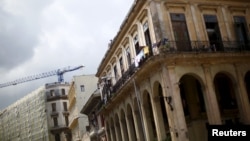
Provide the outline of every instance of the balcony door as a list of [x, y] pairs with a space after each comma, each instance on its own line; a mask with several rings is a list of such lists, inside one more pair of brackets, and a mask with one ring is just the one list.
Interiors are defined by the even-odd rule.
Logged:
[[246, 17], [240, 16], [234, 16], [234, 20], [235, 24], [234, 24], [235, 26], [236, 38], [240, 44], [243, 49], [248, 49], [249, 51], [250, 47], [250, 46], [247, 33], [248, 33], [247, 24], [245, 18]]
[[214, 50], [212, 51], [221, 51], [223, 50], [223, 46], [221, 36], [219, 27], [217, 19], [218, 18], [214, 15], [204, 15], [204, 19], [207, 33], [209, 41], [211, 48], [212, 49]]
[[177, 49], [177, 51], [190, 51], [191, 49], [189, 34], [186, 23], [185, 15], [184, 14], [180, 14], [172, 13], [170, 14], [171, 18], [171, 19], [173, 30], [175, 40]]

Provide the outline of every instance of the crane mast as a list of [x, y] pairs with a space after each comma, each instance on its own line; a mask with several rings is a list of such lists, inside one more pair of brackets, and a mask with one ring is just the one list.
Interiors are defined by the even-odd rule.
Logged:
[[8, 86], [15, 85], [26, 82], [35, 80], [44, 78], [56, 75], [58, 76], [58, 82], [63, 82], [64, 80], [63, 76], [64, 74], [64, 73], [77, 70], [84, 67], [85, 66], [81, 65], [76, 67], [71, 68], [69, 67], [61, 69], [59, 69], [43, 73], [29, 76], [22, 78], [12, 81], [5, 83], [0, 84], [0, 88], [6, 87]]

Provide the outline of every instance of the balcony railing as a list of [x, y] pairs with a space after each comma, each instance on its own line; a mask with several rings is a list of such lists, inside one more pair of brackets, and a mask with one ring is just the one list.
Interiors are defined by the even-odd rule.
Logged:
[[51, 129], [49, 130], [59, 130], [68, 129], [68, 126], [66, 125], [57, 125], [49, 128]]
[[250, 51], [250, 41], [244, 41], [246, 42], [240, 41], [168, 41], [164, 43], [166, 44], [161, 44], [159, 47], [160, 52], [162, 53], [166, 52], [173, 53], [195, 52], [235, 52], [246, 51]]
[[[233, 52], [237, 52], [250, 51], [250, 41], [246, 42], [236, 41], [166, 41], [168, 42], [164, 42], [164, 44], [158, 44], [157, 48], [159, 52], [159, 54], [187, 53], [191, 52], [198, 53], [207, 53], [224, 52], [228, 52], [232, 53]], [[103, 95], [106, 95], [106, 99], [107, 98], [104, 102], [105, 105], [116, 93], [130, 78], [134, 73], [136, 71], [137, 67], [135, 67], [135, 63], [133, 63], [129, 68], [128, 70], [123, 73], [121, 78], [112, 86], [113, 85], [105, 85], [105, 90], [107, 91], [103, 91]], [[142, 59], [139, 64], [139, 67], [144, 64], [146, 60], [147, 60], [153, 56], [154, 55], [150, 53], [147, 57]], [[149, 51], [153, 53], [153, 50]]]
[[50, 101], [60, 99], [67, 99], [69, 97], [66, 95], [57, 95], [53, 96], [47, 96], [47, 101]]
[[118, 89], [120, 89], [121, 86], [132, 76], [136, 69], [134, 62], [129, 68], [129, 69], [122, 74], [122, 76], [115, 84], [112, 88], [111, 93], [115, 93]]
[[58, 116], [59, 114], [59, 112], [57, 111], [52, 111], [51, 114], [51, 116]]
[[98, 134], [99, 127], [97, 126], [95, 126], [91, 125], [89, 131], [90, 133], [90, 137], [95, 136]]

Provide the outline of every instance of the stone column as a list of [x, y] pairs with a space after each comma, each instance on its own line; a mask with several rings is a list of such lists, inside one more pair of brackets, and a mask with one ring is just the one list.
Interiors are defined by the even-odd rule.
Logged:
[[150, 123], [148, 123], [148, 117], [150, 116], [148, 112], [146, 112], [146, 108], [149, 108], [149, 106], [145, 104], [149, 104], [147, 103], [143, 103], [141, 104], [142, 110], [142, 116], [144, 120], [143, 119], [144, 127], [143, 127], [145, 130], [145, 134], [146, 138], [145, 141], [151, 141], [150, 138], [151, 137], [153, 136], [152, 131], [149, 130], [152, 130], [152, 127]]
[[132, 124], [133, 120], [133, 115], [125, 115], [127, 116], [126, 121], [127, 119], [127, 125], [129, 126], [127, 126], [129, 130], [128, 129], [129, 140], [131, 141], [135, 138], [133, 137], [136, 136], [135, 134], [135, 130], [133, 130], [133, 124], [132, 126], [133, 122]]
[[110, 141], [114, 141], [114, 137], [113, 132], [111, 125], [110, 124], [109, 129]]
[[172, 141], [176, 141], [175, 126], [174, 120], [175, 120], [172, 110], [172, 105], [170, 105], [171, 103], [168, 98], [171, 97], [172, 97], [170, 83], [171, 83], [168, 75], [168, 72], [165, 67], [162, 67], [162, 76], [161, 74], [162, 81], [161, 86], [162, 84], [162, 89], [164, 98], [164, 102], [166, 109], [168, 120], [170, 133]]
[[198, 7], [196, 6], [199, 4], [193, 4], [191, 5], [190, 6], [190, 7], [192, 15], [192, 19], [194, 24], [196, 35], [197, 40], [200, 41], [207, 40], [206, 37], [205, 33], [202, 27], [202, 23], [203, 23], [200, 11]]
[[125, 119], [122, 119], [119, 121], [121, 126], [120, 125], [122, 138], [123, 141], [128, 140], [127, 136], [126, 132], [127, 134], [127, 129], [124, 123], [125, 121], [126, 123]]
[[135, 110], [137, 111], [133, 111], [135, 112], [133, 113], [135, 118], [134, 119], [136, 133], [138, 141], [145, 141], [143, 140], [144, 138], [143, 139], [144, 134], [143, 136], [143, 130], [145, 130], [141, 128], [143, 128], [141, 122], [139, 110]]
[[176, 77], [175, 66], [167, 66], [168, 75], [170, 82], [171, 91], [171, 95], [172, 99], [170, 104], [172, 104], [173, 108], [172, 113], [173, 111], [173, 115], [175, 127], [176, 141], [188, 141], [188, 132], [187, 127], [183, 110], [182, 102], [180, 94], [179, 83], [179, 79], [178, 81]]
[[205, 78], [205, 91], [204, 98], [206, 105], [207, 113], [209, 124], [222, 124], [220, 114], [218, 103], [215, 92], [213, 85], [212, 77], [210, 69], [210, 65], [206, 64], [207, 65], [203, 65], [204, 74]]
[[[152, 97], [151, 101], [152, 105], [153, 115], [156, 128], [157, 138], [159, 140], [164, 140], [166, 137], [164, 126], [163, 117], [161, 113], [160, 106], [161, 106], [160, 103], [160, 97]], [[155, 93], [154, 95], [152, 89], [151, 91], [151, 95], [154, 96], [155, 96]]]
[[114, 128], [116, 136], [115, 136], [117, 141], [118, 139], [119, 141], [119, 132], [117, 128], [118, 125], [116, 125], [120, 123], [119, 122], [114, 120]]
[[112, 136], [112, 141], [116, 141], [116, 136], [115, 125], [111, 125], [111, 136], [112, 134], [111, 138]]
[[140, 47], [141, 46], [146, 45], [144, 35], [142, 23], [140, 21], [136, 21], [137, 28], [138, 30], [137, 29], [138, 35], [138, 39]]
[[[107, 126], [105, 127], [105, 134], [106, 134], [107, 138], [108, 141], [111, 141], [110, 129], [107, 128]], [[107, 122], [106, 122], [107, 123]], [[107, 124], [106, 125], [107, 125]]]
[[156, 41], [155, 37], [155, 33], [153, 23], [150, 9], [147, 9], [148, 24], [148, 27], [150, 32], [150, 36], [152, 43], [155, 43]]
[[221, 9], [222, 7], [221, 11], [222, 9], [222, 14], [224, 19], [226, 31], [227, 35], [225, 39], [222, 40], [224, 41], [228, 41], [232, 40], [232, 32], [235, 30], [232, 30], [232, 26], [234, 28], [232, 24], [232, 21], [233, 23], [230, 13], [229, 15], [230, 11], [228, 10], [228, 6], [222, 6]]
[[237, 86], [239, 93], [238, 102], [239, 110], [241, 110], [241, 114], [243, 114], [239, 117], [242, 117], [242, 120], [244, 124], [250, 124], [250, 110], [249, 106], [250, 107], [248, 99], [247, 91], [246, 90], [246, 86], [244, 84], [244, 76], [243, 71], [240, 70], [241, 66], [238, 64], [234, 64], [237, 77], [237, 82], [239, 83], [235, 83], [239, 86]]
[[160, 2], [155, 1], [151, 1], [149, 5], [151, 14], [152, 20], [154, 26], [154, 30], [156, 38], [156, 40], [159, 40], [163, 38], [164, 37], [168, 37], [166, 36], [167, 34], [165, 26], [165, 23], [163, 19], [163, 15], [161, 14], [162, 12], [161, 6], [162, 6]]

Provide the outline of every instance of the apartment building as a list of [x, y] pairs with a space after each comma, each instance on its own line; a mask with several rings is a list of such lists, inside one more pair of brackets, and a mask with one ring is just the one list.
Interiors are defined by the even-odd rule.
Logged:
[[49, 131], [49, 141], [71, 141], [71, 132], [69, 128], [68, 127], [69, 123], [68, 98], [68, 93], [70, 84], [67, 82], [56, 82], [52, 83], [49, 83], [45, 85], [46, 105], [47, 119]]
[[82, 140], [83, 136], [86, 137], [84, 141], [88, 141], [89, 139], [88, 132], [86, 129], [89, 125], [88, 116], [79, 112], [86, 103], [91, 95], [97, 88], [97, 83], [98, 79], [94, 74], [86, 75], [85, 75], [73, 76], [73, 79], [71, 83], [68, 95], [69, 101], [69, 103], [68, 108], [70, 113], [69, 118], [69, 128], [71, 129], [72, 135], [72, 140], [75, 141]]
[[247, 0], [135, 0], [130, 10], [124, 20], [117, 34], [110, 44], [108, 49], [98, 68], [96, 75], [99, 79], [102, 100], [103, 104], [100, 112], [105, 116], [105, 130], [108, 141], [133, 141], [137, 140], [144, 141], [160, 141], [164, 140], [181, 141], [194, 141], [207, 140], [207, 125], [215, 124], [220, 125], [229, 124], [233, 125], [238, 124], [250, 124], [250, 51], [250, 2]]

